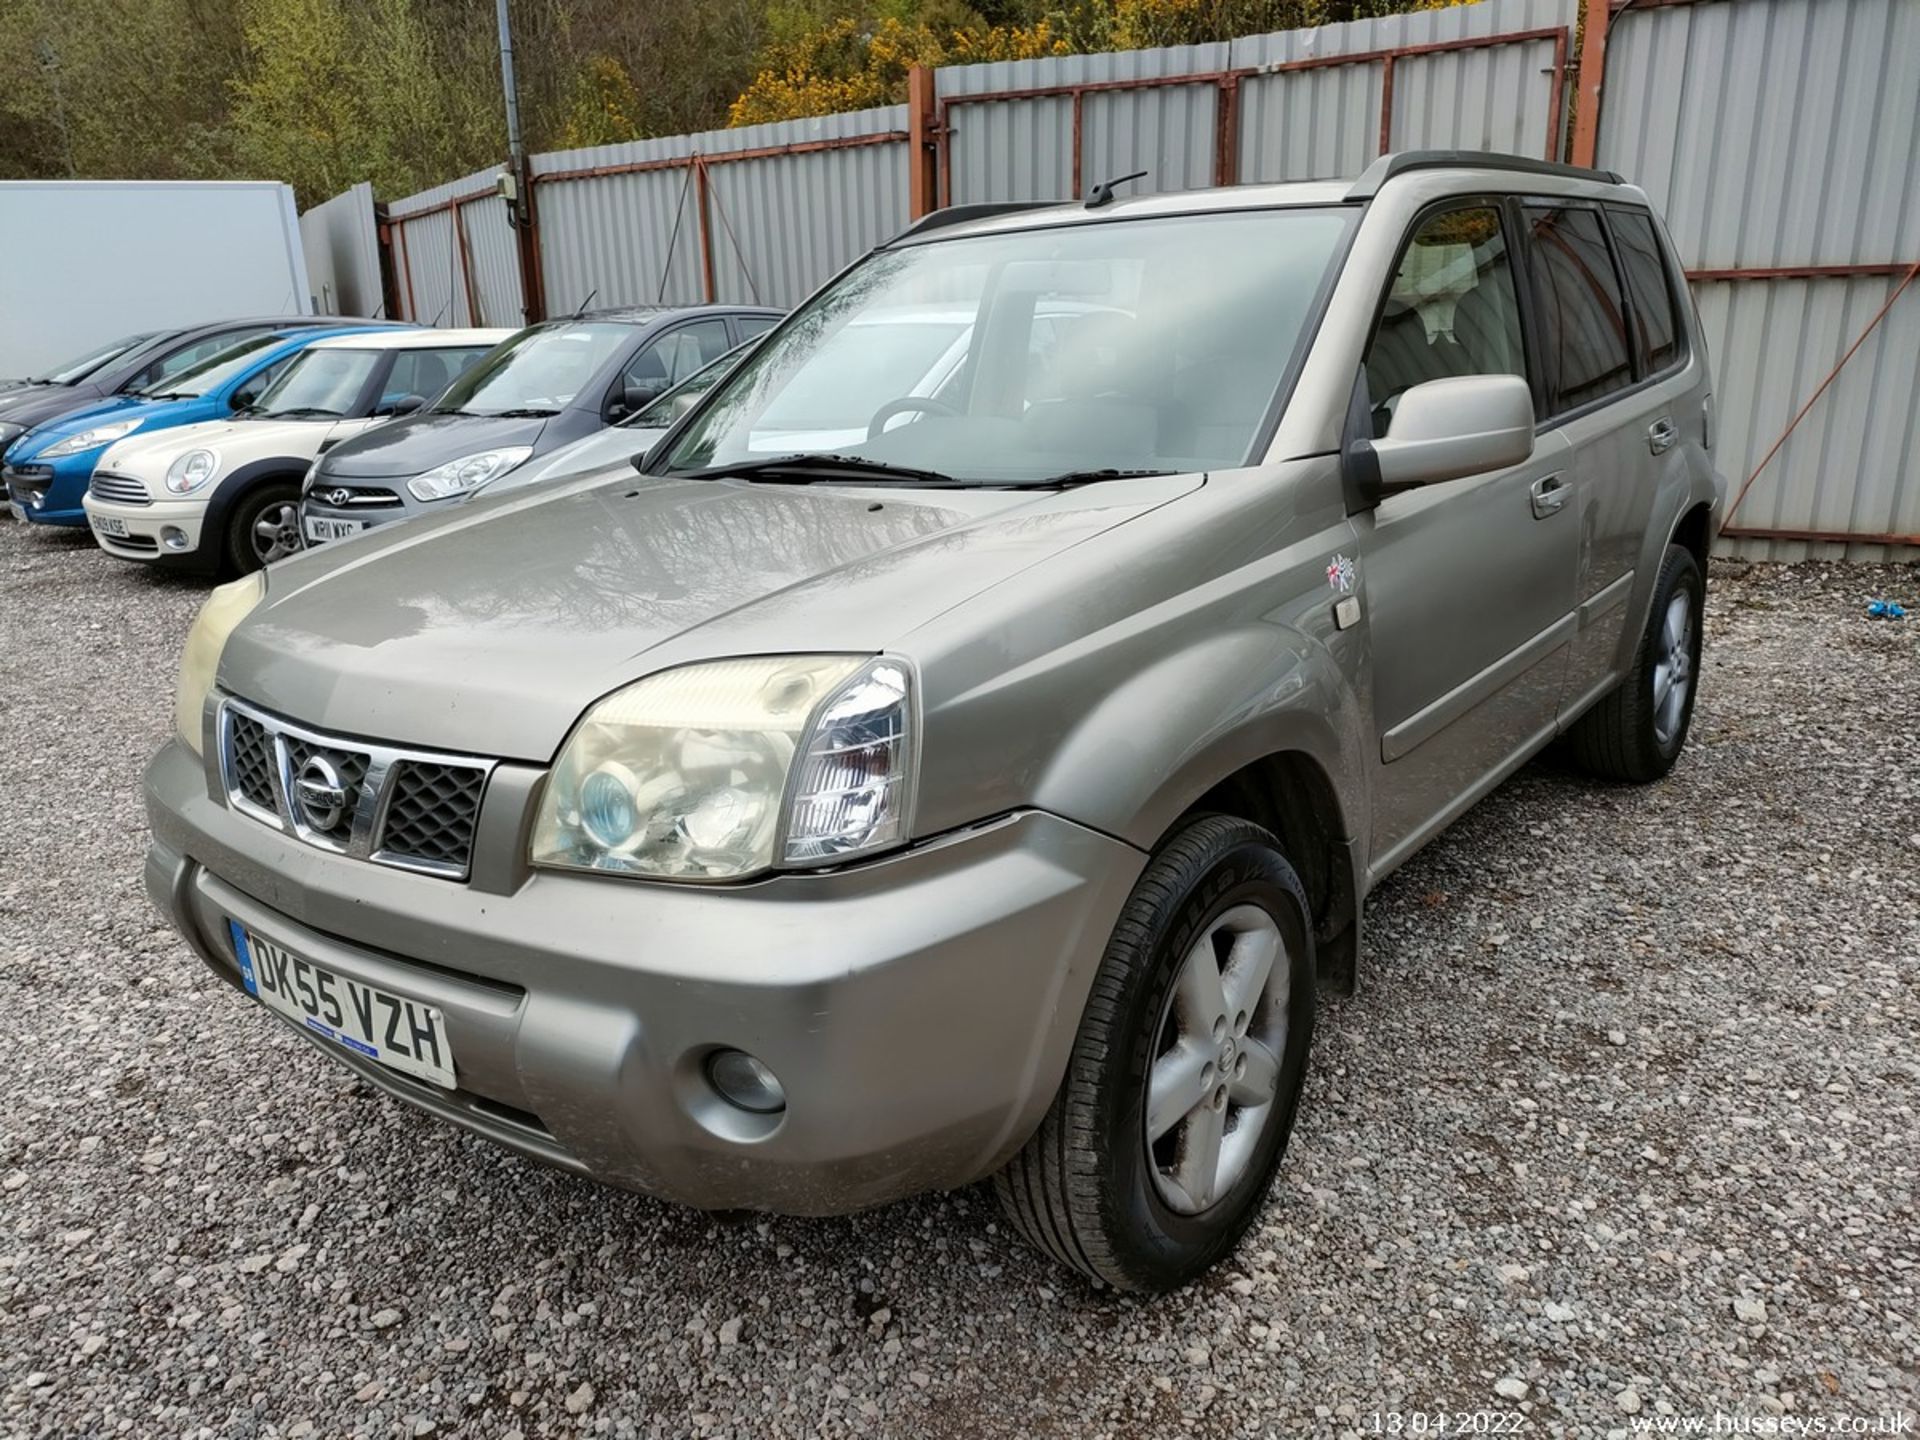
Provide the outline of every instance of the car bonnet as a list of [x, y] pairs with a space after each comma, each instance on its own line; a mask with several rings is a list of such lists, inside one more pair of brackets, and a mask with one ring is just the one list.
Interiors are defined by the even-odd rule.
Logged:
[[271, 567], [266, 599], [231, 636], [219, 670], [222, 688], [292, 719], [339, 733], [444, 750], [546, 762], [593, 700], [643, 675], [689, 661], [763, 653], [878, 652], [925, 621], [1032, 565], [1190, 491], [1203, 479], [1190, 475], [1102, 483], [1068, 491], [920, 490], [629, 477], [507, 495], [312, 551]]

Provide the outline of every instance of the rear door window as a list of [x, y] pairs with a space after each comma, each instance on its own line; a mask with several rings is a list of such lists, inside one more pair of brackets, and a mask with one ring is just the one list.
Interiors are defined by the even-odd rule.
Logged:
[[1540, 325], [1549, 416], [1575, 410], [1631, 385], [1634, 380], [1627, 313], [1599, 210], [1580, 206], [1530, 207], [1525, 209], [1530, 235], [1530, 266]]
[[1681, 354], [1678, 312], [1670, 275], [1651, 215], [1641, 211], [1609, 209], [1608, 219], [1639, 325], [1640, 350], [1646, 374], [1658, 374], [1676, 363]]
[[1376, 439], [1385, 436], [1402, 395], [1415, 385], [1435, 379], [1490, 374], [1528, 376], [1516, 287], [1500, 208], [1478, 204], [1429, 216], [1418, 225], [1404, 252], [1367, 352], [1366, 371]]

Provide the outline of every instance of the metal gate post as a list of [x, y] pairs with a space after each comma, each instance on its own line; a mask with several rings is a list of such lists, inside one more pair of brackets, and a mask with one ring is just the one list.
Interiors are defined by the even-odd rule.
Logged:
[[714, 303], [716, 299], [715, 267], [710, 215], [710, 183], [706, 165], [702, 156], [696, 152], [691, 158], [697, 189], [697, 221], [702, 263], [704, 296], [707, 303]]
[[938, 178], [935, 150], [936, 125], [934, 73], [928, 66], [915, 65], [910, 68], [908, 80], [908, 144], [907, 153], [909, 218], [916, 220], [939, 207]]
[[1592, 169], [1596, 163], [1602, 89], [1604, 85], [1607, 41], [1612, 9], [1611, 0], [1583, 0], [1578, 79], [1572, 142], [1571, 164]]

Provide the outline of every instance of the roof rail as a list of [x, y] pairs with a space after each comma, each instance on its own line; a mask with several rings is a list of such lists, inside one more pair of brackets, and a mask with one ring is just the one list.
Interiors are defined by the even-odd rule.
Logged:
[[1372, 199], [1389, 180], [1414, 171], [1443, 168], [1487, 169], [1612, 184], [1626, 184], [1624, 178], [1614, 172], [1580, 167], [1505, 153], [1464, 150], [1419, 150], [1388, 154], [1373, 162], [1347, 192], [1346, 199], [1352, 201]]
[[885, 243], [890, 245], [911, 237], [953, 225], [992, 217], [997, 215], [1021, 211], [1054, 207], [1064, 202], [1052, 201], [1034, 201], [1030, 202], [983, 202], [950, 206], [930, 212], [912, 223]]

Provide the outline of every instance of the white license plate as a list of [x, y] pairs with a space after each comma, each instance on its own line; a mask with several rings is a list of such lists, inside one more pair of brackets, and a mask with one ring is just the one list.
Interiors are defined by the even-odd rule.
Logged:
[[316, 544], [349, 537], [359, 533], [367, 528], [369, 522], [354, 520], [344, 520], [322, 517], [304, 517], [303, 530], [306, 541]]
[[440, 1008], [353, 981], [246, 930], [239, 922], [228, 920], [246, 989], [268, 1007], [302, 1028], [321, 1035], [379, 1063], [449, 1089], [456, 1087], [453, 1059]]
[[97, 533], [109, 536], [124, 538], [129, 534], [125, 520], [116, 517], [97, 515], [90, 515], [89, 519], [93, 530]]
[[24, 522], [28, 520], [28, 512], [26, 507], [22, 502], [9, 498], [9, 507], [14, 518]]

